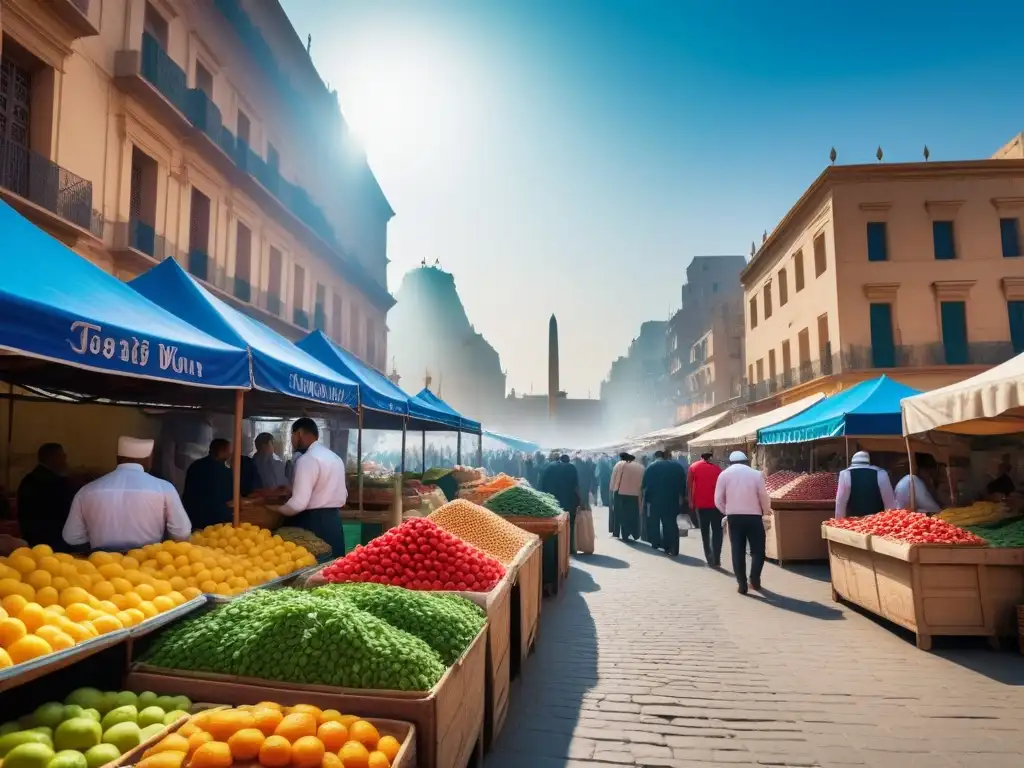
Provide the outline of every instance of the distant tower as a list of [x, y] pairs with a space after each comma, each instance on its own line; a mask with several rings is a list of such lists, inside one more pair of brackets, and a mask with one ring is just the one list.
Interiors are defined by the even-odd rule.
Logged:
[[553, 313], [549, 322], [549, 356], [548, 387], [549, 409], [549, 418], [555, 418], [556, 402], [559, 392], [559, 367], [558, 334], [557, 320]]

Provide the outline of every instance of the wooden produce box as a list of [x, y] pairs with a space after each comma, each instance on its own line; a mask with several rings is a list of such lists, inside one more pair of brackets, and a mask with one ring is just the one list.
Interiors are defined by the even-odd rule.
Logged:
[[149, 690], [159, 693], [187, 695], [194, 701], [229, 701], [236, 705], [253, 704], [270, 699], [285, 706], [306, 703], [367, 717], [408, 722], [416, 726], [416, 760], [409, 763], [424, 768], [464, 768], [475, 756], [477, 766], [482, 764], [483, 750], [485, 675], [488, 631], [485, 627], [462, 656], [429, 691], [420, 692], [341, 688], [318, 685], [307, 685], [262, 679], [154, 668], [140, 664], [133, 665], [125, 685], [132, 690]]
[[142, 759], [142, 755], [151, 747], [163, 740], [169, 734], [176, 731], [189, 720], [190, 716], [183, 716], [156, 734], [143, 741], [136, 747], [121, 755], [119, 759], [106, 764], [103, 768], [120, 768], [124, 766], [134, 766]]
[[569, 518], [568, 513], [563, 512], [553, 517], [543, 518], [528, 516], [505, 516], [504, 519], [527, 531], [538, 535], [543, 543], [555, 537], [557, 550], [557, 571], [554, 576], [556, 593], [567, 578], [570, 566], [570, 555]]
[[810, 502], [771, 500], [771, 514], [765, 518], [766, 538], [766, 556], [782, 565], [786, 562], [826, 560], [828, 556], [828, 546], [821, 534], [821, 524], [835, 515], [835, 502]]
[[933, 636], [979, 636], [988, 638], [991, 645], [998, 646], [1000, 636], [1014, 634], [1016, 626], [1016, 606], [1024, 601], [1024, 549], [1005, 549], [982, 547], [930, 545], [912, 545], [875, 536], [868, 536], [823, 526], [823, 535], [827, 542], [834, 599], [840, 597], [915, 633], [918, 648], [930, 650]]
[[484, 709], [484, 747], [489, 748], [504, 727], [508, 712], [509, 701], [511, 652], [510, 648], [511, 630], [511, 600], [512, 580], [507, 576], [488, 593], [459, 592], [458, 594], [483, 608], [487, 616], [487, 643], [485, 673], [486, 677]]
[[539, 619], [543, 594], [542, 561], [542, 548], [539, 540], [522, 549], [513, 566], [514, 571], [511, 595], [511, 650], [510, 675], [512, 679], [516, 678], [535, 644], [539, 629]]

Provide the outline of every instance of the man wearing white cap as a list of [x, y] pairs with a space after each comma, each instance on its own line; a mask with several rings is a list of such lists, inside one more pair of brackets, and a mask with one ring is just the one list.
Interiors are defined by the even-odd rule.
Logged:
[[733, 451], [729, 457], [730, 466], [719, 475], [715, 487], [714, 504], [724, 516], [727, 522], [734, 573], [738, 583], [738, 592], [746, 595], [748, 591], [746, 553], [749, 545], [751, 560], [749, 585], [756, 590], [761, 590], [761, 575], [765, 558], [765, 533], [762, 516], [770, 514], [769, 500], [763, 474], [749, 466], [749, 461], [743, 451]]
[[175, 488], [168, 482], [149, 475], [154, 440], [121, 437], [118, 442], [117, 469], [82, 487], [73, 499], [69, 516], [63, 530], [63, 538], [70, 545], [78, 547], [87, 545], [94, 550], [127, 550], [162, 541], [167, 536], [177, 540], [186, 540], [191, 532], [191, 524]]
[[868, 452], [859, 450], [853, 456], [850, 467], [840, 472], [838, 480], [835, 517], [840, 518], [851, 516], [859, 517], [873, 514], [897, 507], [895, 496], [888, 473], [884, 470], [871, 464]]

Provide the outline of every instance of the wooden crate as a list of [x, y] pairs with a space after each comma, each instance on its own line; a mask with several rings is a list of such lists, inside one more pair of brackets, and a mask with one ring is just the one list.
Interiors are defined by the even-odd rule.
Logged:
[[183, 716], [154, 735], [143, 741], [139, 745], [123, 754], [116, 760], [104, 765], [103, 768], [120, 768], [124, 766], [133, 766], [139, 762], [146, 750], [160, 742], [169, 734], [176, 731], [189, 720], [190, 716]]
[[306, 703], [367, 717], [408, 722], [416, 726], [416, 754], [420, 768], [464, 768], [474, 757], [478, 766], [483, 760], [484, 707], [487, 631], [485, 627], [462, 656], [430, 691], [414, 692], [340, 688], [327, 686], [298, 684], [232, 676], [159, 669], [135, 664], [125, 684], [133, 690], [149, 690], [159, 693], [186, 695], [197, 701], [230, 701], [236, 705], [253, 704], [270, 699], [284, 705]]
[[481, 606], [487, 614], [487, 644], [485, 674], [484, 746], [488, 749], [503, 729], [508, 713], [510, 681], [511, 597], [512, 581], [507, 576], [489, 593], [482, 595], [478, 593], [457, 593]]
[[557, 549], [557, 570], [554, 576], [554, 593], [558, 591], [568, 576], [570, 566], [569, 537], [569, 515], [564, 512], [555, 517], [541, 518], [526, 516], [506, 516], [506, 520], [525, 530], [537, 534], [543, 543], [555, 537]]
[[512, 639], [510, 675], [514, 680], [533, 648], [539, 631], [539, 618], [543, 594], [542, 561], [542, 548], [539, 540], [524, 548], [517, 559], [511, 593], [511, 614], [512, 626], [510, 634]]
[[821, 523], [834, 517], [835, 509], [834, 503], [815, 502], [789, 502], [773, 500], [771, 504], [771, 514], [765, 518], [766, 536], [766, 556], [782, 565], [786, 562], [824, 560], [828, 559], [828, 547], [821, 534]]
[[913, 632], [919, 649], [929, 650], [934, 636], [982, 636], [995, 646], [1001, 636], [1012, 634], [1016, 623], [1016, 605], [1024, 601], [1024, 550], [960, 546], [914, 545], [826, 527], [822, 528], [827, 541], [834, 598], [842, 598]]

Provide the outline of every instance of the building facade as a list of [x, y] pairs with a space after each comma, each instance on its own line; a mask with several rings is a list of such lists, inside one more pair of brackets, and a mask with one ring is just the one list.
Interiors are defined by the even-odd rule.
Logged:
[[719, 302], [712, 307], [707, 318], [707, 330], [691, 345], [689, 364], [691, 371], [686, 377], [684, 396], [677, 401], [676, 420], [681, 423], [737, 397], [740, 391], [743, 374], [743, 313], [737, 284], [736, 289], [728, 300]]
[[361, 153], [350, 138], [335, 95], [325, 87], [277, 0], [5, 0], [0, 8], [0, 197], [83, 256], [125, 280], [169, 256], [235, 306], [294, 339], [317, 327], [369, 363], [383, 370], [387, 356], [386, 314], [394, 302], [386, 285], [387, 223], [394, 214]]
[[1024, 252], [1020, 222], [1024, 216], [1024, 160], [1012, 158], [956, 162], [830, 166], [820, 175], [761, 246], [742, 275], [746, 365], [743, 400], [754, 401], [777, 395], [785, 402], [815, 391], [831, 392], [848, 383], [885, 373], [915, 388], [930, 389], [963, 379], [1024, 350]]
[[618, 435], [627, 434], [638, 434], [663, 426], [671, 419], [671, 412], [667, 407], [665, 387], [666, 375], [666, 361], [664, 343], [667, 326], [666, 321], [649, 321], [642, 323], [639, 335], [633, 339], [626, 354], [613, 361], [608, 377], [601, 384], [600, 396], [603, 406], [604, 423], [609, 433]]

